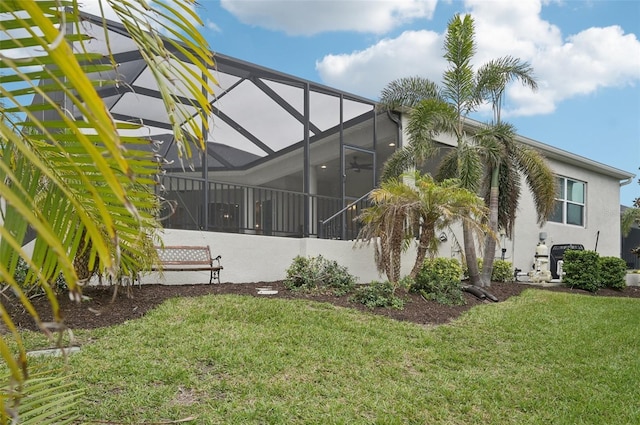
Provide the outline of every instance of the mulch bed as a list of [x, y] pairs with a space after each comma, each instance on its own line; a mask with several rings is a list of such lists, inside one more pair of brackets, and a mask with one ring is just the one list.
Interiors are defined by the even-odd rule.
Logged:
[[[59, 301], [66, 326], [72, 329], [89, 329], [111, 326], [144, 316], [147, 312], [169, 298], [178, 297], [193, 297], [211, 294], [230, 294], [289, 299], [303, 299], [334, 304], [339, 306], [356, 309], [390, 317], [397, 320], [412, 322], [425, 325], [434, 325], [448, 322], [475, 305], [493, 302], [479, 299], [469, 293], [465, 293], [466, 304], [462, 306], [445, 306], [432, 301], [428, 301], [416, 294], [401, 294], [408, 299], [403, 310], [381, 308], [369, 309], [363, 305], [349, 301], [350, 295], [338, 297], [328, 294], [313, 294], [287, 290], [281, 281], [237, 284], [165, 285], [146, 285], [130, 288], [131, 298], [127, 297], [125, 290], [120, 290], [114, 302], [112, 302], [113, 287], [89, 287], [84, 289], [83, 293], [88, 299], [80, 303], [71, 302], [66, 294], [60, 294]], [[621, 291], [603, 289], [594, 294], [585, 291], [563, 287], [544, 287], [515, 283], [493, 283], [488, 290], [501, 301], [518, 295], [527, 288], [537, 288], [545, 290], [567, 292], [589, 296], [608, 296], [640, 298], [640, 287], [628, 287]], [[0, 297], [0, 301], [19, 328], [28, 329], [36, 329], [33, 320], [16, 299], [5, 291]], [[41, 296], [32, 300], [43, 321], [51, 321], [50, 308], [46, 297]], [[257, 288], [267, 286], [279, 292], [274, 295], [258, 295]]]

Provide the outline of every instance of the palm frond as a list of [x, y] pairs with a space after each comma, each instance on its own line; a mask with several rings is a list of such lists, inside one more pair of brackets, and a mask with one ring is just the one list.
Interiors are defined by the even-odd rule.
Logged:
[[556, 179], [554, 173], [549, 167], [543, 155], [536, 150], [522, 146], [513, 152], [518, 168], [522, 173], [533, 196], [539, 224], [543, 224], [553, 212], [556, 193]]
[[[143, 1], [126, 2], [115, 0], [108, 0], [147, 63], [154, 64], [150, 69], [154, 76], [160, 93], [164, 101], [169, 121], [174, 131], [174, 136], [179, 148], [179, 156], [191, 157], [189, 140], [197, 140], [201, 150], [205, 145], [201, 126], [208, 126], [208, 119], [213, 109], [207, 98], [213, 95], [212, 85], [218, 84], [211, 70], [214, 64], [212, 54], [197, 27], [202, 25], [201, 17], [192, 11], [193, 0], [183, 0], [170, 3], [158, 0], [153, 0], [153, 13], [149, 13], [149, 5]], [[161, 37], [155, 27], [162, 27], [171, 37]], [[180, 99], [193, 99], [189, 104], [183, 105]], [[182, 58], [189, 59], [183, 63]], [[196, 137], [191, 138], [188, 134]]]
[[417, 157], [417, 161], [420, 162], [431, 156], [434, 150], [434, 138], [439, 134], [453, 132], [456, 127], [457, 121], [457, 116], [455, 110], [448, 104], [442, 101], [435, 99], [427, 99], [422, 101], [411, 111], [407, 128], [407, 133], [416, 153], [421, 155]]
[[480, 155], [476, 146], [464, 142], [458, 146], [457, 166], [458, 168], [458, 177], [463, 188], [464, 188], [474, 193], [477, 193], [480, 186], [481, 178], [483, 174], [483, 166]]
[[[0, 231], [0, 281], [11, 286], [37, 322], [38, 315], [13, 277], [18, 257], [23, 258], [32, 270], [29, 279], [42, 285], [57, 315], [55, 297], [49, 283], [62, 271], [72, 296], [79, 298], [78, 278], [73, 261], [78, 251], [90, 246], [91, 267], [99, 264], [115, 276], [121, 267], [134, 267], [134, 257], [144, 253], [144, 247], [135, 241], [148, 241], [159, 226], [155, 217], [158, 206], [152, 190], [159, 170], [151, 149], [142, 148], [151, 142], [142, 138], [121, 136], [121, 131], [137, 126], [115, 122], [96, 88], [114, 84], [116, 60], [104, 63], [102, 56], [91, 53], [86, 43], [91, 37], [84, 32], [77, 0], [61, 1], [1, 1], [0, 8], [2, 14], [3, 48], [0, 55], [4, 72], [0, 79], [0, 144], [0, 196], [6, 206]], [[192, 9], [193, 0], [177, 0], [170, 3], [158, 0], [107, 0], [116, 12], [155, 77], [177, 140], [184, 145], [183, 154], [190, 155], [187, 133], [203, 147], [203, 128], [207, 125], [211, 107], [209, 100], [215, 80], [210, 69], [213, 64], [209, 49], [196, 27], [201, 21]], [[15, 356], [1, 339], [0, 350], [17, 387], [27, 376], [24, 349], [18, 342], [18, 352]], [[22, 248], [27, 225], [37, 233], [32, 255], [27, 255]], [[4, 310], [0, 309], [7, 328], [15, 330]], [[163, 29], [174, 39], [159, 36]]]
[[[75, 423], [77, 419], [73, 413], [74, 406], [78, 404], [82, 391], [74, 388], [65, 375], [63, 371], [45, 370], [34, 374], [27, 383], [18, 389], [13, 390], [20, 403], [9, 404], [5, 410], [0, 410], [0, 423], [6, 423], [10, 420], [23, 425], [31, 425], [66, 424]], [[0, 389], [4, 395], [9, 388]]]
[[495, 59], [481, 66], [478, 70], [476, 76], [476, 95], [479, 100], [487, 100], [491, 102], [494, 113], [495, 122], [500, 124], [501, 120], [500, 116], [504, 92], [511, 81], [518, 80], [525, 86], [533, 90], [537, 90], [537, 82], [534, 76], [533, 69], [529, 64], [511, 56], [506, 56], [501, 58]]
[[476, 108], [479, 103], [476, 96], [475, 81], [475, 75], [471, 63], [472, 59], [476, 52], [474, 20], [470, 15], [461, 16], [456, 14], [449, 22], [444, 43], [444, 58], [449, 62], [449, 66], [443, 75], [443, 87], [442, 92], [444, 99], [452, 104], [460, 116], [465, 116]]
[[444, 43], [444, 58], [457, 68], [465, 68], [469, 66], [471, 59], [476, 54], [475, 35], [475, 26], [473, 18], [468, 14], [463, 16], [456, 14], [449, 20]]
[[412, 77], [407, 77], [395, 80], [389, 83], [382, 91], [380, 97], [379, 104], [383, 107], [390, 110], [396, 110], [403, 107], [408, 108], [412, 108], [417, 106], [421, 102], [428, 99], [441, 99], [440, 93], [437, 84], [425, 78], [416, 76]]
[[396, 151], [388, 158], [384, 165], [381, 178], [381, 182], [386, 182], [393, 179], [396, 179], [406, 172], [415, 167], [416, 162], [411, 147], [404, 147]]

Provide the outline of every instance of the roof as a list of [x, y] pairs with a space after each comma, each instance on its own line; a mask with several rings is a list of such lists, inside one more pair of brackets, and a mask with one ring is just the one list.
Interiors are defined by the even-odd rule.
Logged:
[[[549, 145], [521, 135], [517, 135], [518, 141], [535, 149], [542, 153], [547, 158], [557, 160], [567, 164], [575, 165], [584, 169], [615, 178], [619, 180], [630, 180], [634, 178], [635, 174], [604, 164], [559, 148]], [[477, 128], [485, 124], [474, 120], [467, 119], [467, 124], [473, 128]]]
[[[265, 161], [271, 157], [281, 155], [301, 146], [308, 137], [311, 143], [367, 120], [375, 113], [376, 102], [359, 96], [221, 54], [214, 54], [216, 82], [209, 82], [215, 94], [209, 98], [215, 113], [207, 137], [208, 166], [212, 169], [243, 169]], [[112, 21], [106, 21], [112, 54], [119, 66], [111, 75], [100, 75], [99, 78], [112, 80], [117, 77], [123, 83], [97, 90], [116, 120], [143, 122], [149, 135], [168, 144], [164, 151], [169, 159], [178, 159], [170, 150], [172, 139], [168, 116], [151, 72], [122, 25]], [[622, 180], [631, 180], [634, 174], [598, 162], [523, 136], [517, 136], [521, 142], [538, 150], [548, 157]], [[105, 41], [102, 18], [81, 12], [83, 29], [95, 38], [88, 44], [89, 50], [107, 55], [108, 51]], [[467, 125], [478, 128], [482, 123], [468, 119]], [[309, 118], [309, 133], [305, 134], [305, 117]], [[305, 93], [310, 94], [305, 104]], [[183, 99], [188, 105], [189, 99]]]
[[[269, 157], [281, 155], [303, 144], [307, 138], [312, 143], [346, 128], [358, 125], [374, 115], [376, 102], [368, 99], [221, 54], [214, 54], [216, 82], [208, 82], [214, 93], [209, 99], [214, 111], [207, 135], [209, 169], [241, 169], [264, 161]], [[118, 65], [116, 71], [93, 76], [97, 79], [111, 80], [118, 79], [121, 83], [97, 89], [106, 104], [116, 121], [143, 122], [146, 134], [171, 144], [172, 129], [154, 77], [122, 25], [112, 21], [106, 21], [112, 55]], [[105, 38], [102, 18], [82, 12], [82, 30], [94, 37], [87, 45], [88, 51], [108, 55], [109, 51]], [[181, 103], [188, 105], [191, 99], [183, 98]], [[308, 134], [304, 133], [308, 117]], [[176, 91], [183, 92], [178, 82]]]

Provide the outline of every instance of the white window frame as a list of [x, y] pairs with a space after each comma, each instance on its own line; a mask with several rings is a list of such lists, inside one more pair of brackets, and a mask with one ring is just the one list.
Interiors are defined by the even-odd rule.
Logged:
[[[586, 215], [587, 217], [586, 205], [587, 183], [583, 181], [576, 179], [563, 176], [556, 176], [559, 185], [561, 185], [560, 192], [561, 197], [556, 197], [555, 202], [561, 204], [562, 212], [561, 220], [553, 219], [556, 217], [550, 217], [548, 221], [550, 222], [585, 228], [586, 226]], [[570, 199], [568, 188], [569, 182], [582, 184], [583, 191], [582, 196], [582, 202]], [[580, 206], [582, 211], [581, 223], [579, 224], [568, 222], [568, 209], [570, 205]]]

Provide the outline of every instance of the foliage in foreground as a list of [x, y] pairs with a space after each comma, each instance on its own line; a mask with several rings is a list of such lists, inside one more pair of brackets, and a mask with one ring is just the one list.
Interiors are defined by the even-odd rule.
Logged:
[[[529, 289], [520, 296], [500, 303], [477, 306], [452, 324], [429, 328], [321, 303], [233, 296], [214, 296], [170, 300], [141, 319], [110, 328], [76, 332], [76, 339], [84, 344], [81, 352], [70, 358], [70, 371], [77, 376], [78, 387], [88, 394], [77, 412], [85, 422], [99, 421], [132, 424], [177, 421], [191, 417], [194, 423], [211, 424], [310, 423], [521, 424], [640, 423], [637, 401], [640, 396], [637, 379], [640, 362], [636, 349], [640, 344], [640, 299], [594, 297]], [[55, 368], [61, 359], [41, 359]], [[33, 344], [34, 336], [27, 336], [27, 344]]]
[[[74, 414], [69, 414], [81, 401], [82, 390], [75, 389], [63, 370], [45, 370], [33, 374], [17, 394], [20, 403], [16, 403], [10, 399], [5, 400], [4, 393], [0, 398], [9, 418], [22, 425], [47, 425], [52, 424], [59, 425], [76, 422], [77, 418]], [[7, 380], [9, 376], [2, 376], [3, 380]]]
[[[106, 35], [107, 30], [87, 35], [90, 25], [83, 25], [78, 0], [42, 1], [2, 1], [0, 5], [3, 73], [0, 77], [0, 197], [2, 201], [2, 225], [0, 229], [0, 283], [11, 287], [41, 329], [48, 332], [51, 325], [42, 322], [21, 285], [14, 278], [19, 259], [26, 262], [30, 271], [23, 277], [27, 285], [37, 283], [49, 299], [55, 322], [61, 321], [57, 300], [50, 284], [62, 273], [72, 299], [81, 300], [80, 287], [88, 278], [87, 273], [99, 267], [113, 277], [128, 272], [146, 258], [143, 242], [150, 244], [159, 225], [155, 215], [159, 204], [153, 190], [159, 170], [158, 161], [151, 149], [140, 149], [152, 142], [139, 131], [141, 124], [116, 122], [98, 91], [118, 87], [117, 64], [107, 39], [107, 52], [96, 53], [89, 43]], [[129, 36], [154, 77], [165, 106], [169, 123], [183, 155], [190, 152], [187, 133], [203, 147], [203, 134], [212, 108], [207, 95], [213, 94], [211, 87], [199, 83], [204, 80], [214, 81], [212, 55], [197, 28], [201, 21], [192, 9], [193, 0], [176, 0], [171, 2], [135, 0], [129, 1], [105, 0], [102, 5], [111, 5], [122, 24], [119, 36]], [[19, 422], [33, 413], [18, 409], [17, 403], [28, 382], [27, 360], [20, 336], [11, 320], [0, 306], [3, 330], [0, 340], [0, 353], [9, 372], [9, 379], [0, 383], [0, 423]], [[40, 396], [38, 408], [64, 414], [57, 410], [69, 401]], [[31, 253], [23, 250], [28, 228], [36, 234]], [[162, 39], [160, 35], [164, 30], [174, 39]], [[17, 411], [23, 411], [21, 420], [11, 416]], [[187, 55], [190, 65], [179, 61]], [[187, 97], [189, 105], [180, 103]]]

